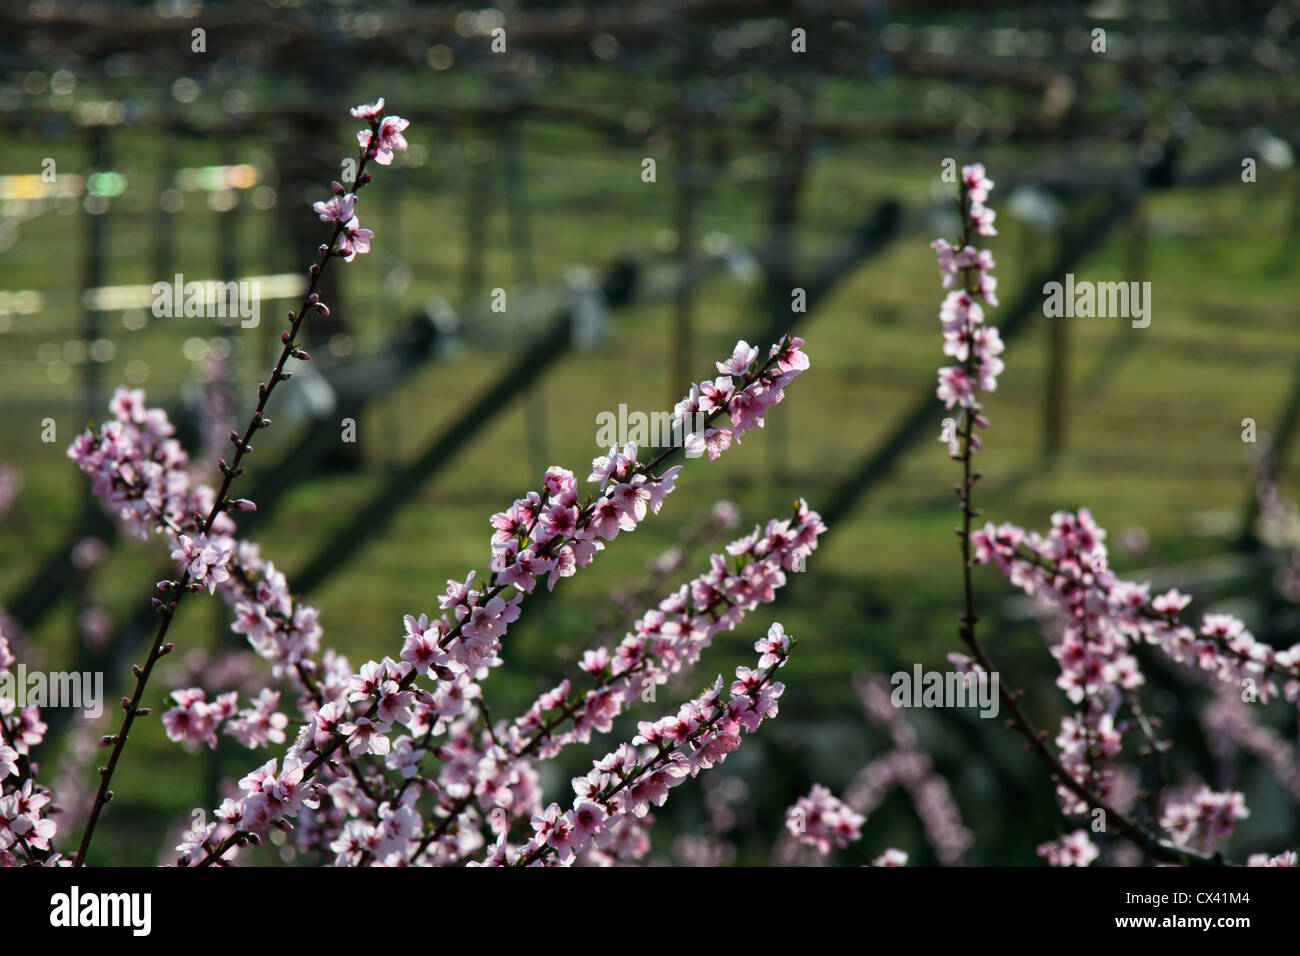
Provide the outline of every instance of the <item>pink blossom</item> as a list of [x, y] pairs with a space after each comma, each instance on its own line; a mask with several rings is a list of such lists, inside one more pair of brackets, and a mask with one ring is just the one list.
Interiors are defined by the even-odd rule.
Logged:
[[409, 125], [409, 121], [397, 116], [385, 116], [373, 132], [369, 129], [358, 131], [357, 138], [362, 148], [373, 152], [373, 158], [378, 164], [386, 166], [392, 164], [394, 151], [406, 151], [408, 144], [402, 133]]
[[878, 856], [872, 860], [872, 867], [902, 867], [906, 866], [909, 858], [906, 852], [893, 848], [887, 848]]
[[343, 231], [338, 240], [337, 251], [346, 261], [351, 262], [357, 254], [362, 254], [370, 252], [370, 244], [375, 235], [371, 230], [360, 227], [358, 218], [354, 216], [344, 224]]
[[260, 693], [253, 707], [239, 712], [238, 718], [227, 723], [226, 732], [248, 748], [253, 749], [265, 746], [269, 743], [284, 743], [288, 719], [285, 714], [277, 712], [280, 696], [280, 692], [265, 688]]
[[380, 96], [375, 103], [368, 105], [364, 104], [350, 109], [350, 113], [353, 117], [363, 119], [372, 119], [378, 117], [382, 111], [384, 106], [384, 98]]
[[993, 181], [989, 180], [985, 174], [985, 167], [980, 163], [973, 163], [962, 168], [962, 180], [972, 202], [983, 203], [987, 201], [988, 196], [994, 185]]
[[349, 223], [355, 218], [354, 211], [356, 200], [355, 194], [335, 195], [327, 201], [314, 203], [313, 208], [322, 221], [345, 223]]
[[210, 593], [214, 593], [217, 586], [229, 578], [228, 566], [234, 550], [228, 541], [209, 537], [203, 533], [194, 538], [184, 534], [178, 537], [177, 546], [172, 552], [171, 557], [181, 563], [194, 583], [207, 587]]
[[786, 827], [799, 841], [814, 847], [822, 854], [828, 854], [836, 847], [843, 849], [861, 838], [861, 827], [865, 821], [865, 817], [855, 812], [835, 796], [826, 788], [817, 783], [807, 795], [800, 799], [786, 811]]
[[1037, 847], [1037, 854], [1046, 858], [1050, 866], [1064, 867], [1073, 866], [1086, 867], [1100, 855], [1098, 849], [1091, 841], [1086, 830], [1076, 830], [1056, 841], [1045, 842]]
[[952, 366], [939, 369], [939, 378], [938, 397], [943, 400], [947, 409], [955, 406], [970, 407], [974, 405], [973, 383], [967, 372], [959, 366]]
[[440, 649], [439, 642], [442, 632], [442, 625], [438, 622], [430, 623], [426, 615], [422, 614], [417, 619], [407, 614], [404, 619], [407, 636], [401, 654], [401, 659], [412, 664], [419, 674], [427, 674], [431, 666], [447, 663], [447, 655]]
[[718, 372], [724, 375], [744, 375], [758, 356], [758, 348], [749, 346], [744, 340], [740, 340], [736, 345], [731, 356], [724, 362], [715, 362]]

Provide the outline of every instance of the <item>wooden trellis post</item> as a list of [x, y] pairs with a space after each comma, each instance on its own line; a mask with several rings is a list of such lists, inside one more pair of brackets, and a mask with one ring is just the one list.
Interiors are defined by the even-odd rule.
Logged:
[[[526, 183], [521, 161], [518, 131], [514, 120], [502, 120], [500, 131], [505, 202], [509, 226], [513, 272], [516, 288], [521, 291], [535, 283], [535, 268]], [[525, 411], [525, 442], [531, 471], [530, 480], [536, 480], [548, 466], [546, 403], [541, 380], [525, 391], [522, 398]]]
[[[767, 313], [774, 330], [793, 327], [792, 294], [795, 287], [796, 233], [808, 167], [810, 136], [807, 122], [813, 109], [813, 92], [809, 82], [804, 83], [798, 116], [784, 111], [774, 135], [774, 144], [778, 151], [778, 170], [773, 183], [766, 256], [764, 296]], [[765, 443], [768, 449], [771, 497], [774, 506], [784, 505], [789, 472], [788, 425], [785, 416], [776, 416], [771, 419]], [[805, 300], [804, 309], [811, 309], [813, 305]]]
[[[101, 324], [101, 312], [90, 303], [84, 294], [86, 290], [104, 286], [105, 268], [106, 210], [96, 213], [86, 210], [84, 216], [85, 235], [82, 282], [83, 333], [88, 343], [100, 338]], [[89, 129], [88, 157], [85, 194], [82, 202], [89, 202], [91, 198], [89, 190], [90, 178], [93, 173], [108, 169], [110, 161], [109, 133], [104, 125], [91, 125]], [[100, 362], [89, 360], [85, 364], [84, 382], [83, 421], [95, 420], [103, 416]]]
[[1071, 320], [1065, 315], [1046, 317], [1046, 353], [1043, 435], [1043, 452], [1046, 459], [1055, 459], [1064, 449], [1066, 437], [1066, 393], [1067, 389], [1069, 334], [1068, 324]]
[[686, 92], [680, 107], [676, 135], [678, 155], [675, 189], [674, 227], [676, 235], [675, 256], [681, 267], [681, 277], [675, 292], [672, 355], [669, 370], [669, 408], [680, 399], [683, 383], [692, 380], [691, 351], [694, 288], [690, 276], [691, 261], [694, 254], [696, 220], [694, 208], [697, 200], [696, 175], [694, 156], [694, 119]]
[[465, 190], [465, 254], [462, 284], [462, 302], [471, 307], [476, 304], [476, 296], [482, 290], [486, 244], [487, 219], [490, 213], [491, 200], [488, 164], [482, 152], [486, 147], [480, 139], [470, 139], [464, 148], [468, 183]]
[[157, 174], [157, 202], [154, 211], [154, 241], [152, 255], [153, 278], [157, 281], [173, 281], [173, 259], [175, 244], [174, 213], [163, 208], [161, 198], [164, 193], [175, 186], [175, 173], [177, 166], [177, 154], [176, 137], [169, 123], [165, 123], [159, 133], [161, 144]]

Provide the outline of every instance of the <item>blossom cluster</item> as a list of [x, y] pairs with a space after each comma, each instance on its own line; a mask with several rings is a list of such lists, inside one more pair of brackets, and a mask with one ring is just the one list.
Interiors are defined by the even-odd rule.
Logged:
[[[335, 253], [349, 263], [359, 254], [368, 253], [374, 236], [373, 230], [362, 227], [355, 213], [356, 189], [349, 191], [336, 180], [332, 185], [332, 196], [328, 200], [314, 202], [313, 207], [321, 221], [336, 223]], [[356, 134], [364, 158], [386, 166], [393, 162], [394, 152], [407, 150], [408, 145], [403, 133], [409, 126], [409, 121], [397, 116], [379, 116], [385, 106], [382, 96], [373, 104], [356, 107], [349, 111], [353, 117], [366, 120], [369, 125]]]
[[[12, 700], [3, 697], [0, 701], [0, 866], [14, 866], [29, 862], [49, 863], [58, 861], [50, 842], [58, 831], [57, 822], [49, 817], [50, 791], [36, 783], [30, 757], [33, 748], [42, 742], [48, 728], [36, 706], [17, 707]], [[16, 659], [4, 634], [0, 632], [0, 674], [8, 674]]]
[[[748, 430], [763, 427], [766, 410], [784, 399], [784, 388], [798, 375], [809, 367], [808, 356], [801, 351], [803, 339], [788, 336], [772, 348], [766, 361], [760, 364], [760, 350], [741, 339], [727, 360], [715, 363], [720, 377], [694, 384], [687, 395], [674, 406], [673, 417], [687, 425], [697, 421], [701, 414], [709, 424], [724, 409], [732, 420], [729, 428], [706, 427], [703, 431], [687, 432], [682, 443], [689, 454], [707, 453], [710, 460], [716, 459]], [[748, 373], [757, 368], [761, 371], [756, 378]]]
[[[179, 530], [186, 517], [208, 512], [217, 494], [211, 487], [191, 481], [186, 455], [173, 438], [175, 429], [164, 410], [147, 406], [144, 391], [119, 388], [108, 406], [114, 417], [96, 434], [88, 430], [74, 442], [68, 453], [94, 478], [94, 488], [130, 529], [147, 534], [150, 529], [160, 530], [173, 543], [171, 553], [192, 584], [219, 594], [234, 611], [233, 631], [245, 635], [254, 649], [273, 664], [276, 677], [289, 675], [303, 694], [307, 692], [298, 670], [318, 649], [321, 630], [316, 609], [293, 599], [283, 574], [263, 559], [256, 543], [238, 540], [230, 515], [221, 512], [208, 533], [185, 534]], [[209, 702], [203, 689], [194, 686], [173, 692], [174, 705], [161, 716], [169, 739], [213, 747], [224, 722], [225, 732], [251, 747], [283, 742], [284, 715], [276, 713], [269, 688], [250, 709], [239, 711], [237, 695], [228, 692]], [[251, 503], [239, 498], [231, 504], [234, 511], [247, 510]], [[177, 582], [166, 579], [158, 584], [162, 591], [175, 589]]]
[[1041, 843], [1037, 849], [1037, 855], [1044, 857], [1050, 866], [1059, 867], [1077, 866], [1082, 867], [1088, 866], [1099, 857], [1100, 852], [1088, 835], [1087, 831], [1081, 829], [1073, 831], [1057, 840]]
[[[946, 296], [940, 310], [945, 354], [953, 357], [957, 364], [940, 368], [937, 393], [947, 408], [961, 407], [979, 427], [988, 427], [975, 394], [977, 390], [993, 391], [1005, 363], [998, 357], [1005, 349], [997, 328], [984, 324], [983, 305], [997, 307], [996, 278], [991, 274], [996, 264], [990, 250], [977, 248], [971, 244], [973, 232], [983, 236], [997, 235], [991, 224], [995, 214], [984, 205], [994, 184], [985, 175], [984, 167], [979, 163], [963, 167], [961, 205], [964, 235], [955, 245], [940, 237], [930, 244], [937, 254], [944, 289], [958, 286]], [[955, 458], [957, 442], [955, 433], [949, 444]], [[972, 448], [979, 449], [979, 439], [971, 435]]]
[[1161, 827], [1179, 846], [1194, 846], [1205, 849], [1212, 848], [1232, 835], [1237, 822], [1250, 816], [1241, 792], [1217, 792], [1203, 786], [1187, 799], [1168, 801], [1163, 810], [1160, 822]]
[[187, 470], [189, 462], [186, 452], [174, 437], [175, 429], [163, 411], [146, 408], [144, 390], [119, 387], [108, 405], [113, 418], [102, 425], [97, 434], [89, 429], [77, 436], [67, 454], [92, 480], [92, 491], [106, 503], [129, 530], [144, 538], [158, 526], [185, 523], [194, 510], [193, 493]]
[[275, 676], [290, 675], [304, 693], [312, 693], [310, 682], [303, 678], [314, 670], [312, 659], [319, 652], [322, 632], [317, 608], [292, 596], [286, 576], [270, 561], [264, 559], [257, 543], [242, 541], [237, 544], [231, 587], [222, 589], [222, 596], [235, 612], [231, 630], [245, 636], [252, 648], [272, 665]]
[[533, 836], [519, 847], [512, 847], [503, 831], [485, 859], [483, 865], [563, 865], [591, 846], [604, 847], [620, 838], [624, 825], [646, 815], [651, 805], [663, 806], [671, 789], [721, 762], [740, 745], [742, 732], [754, 733], [764, 719], [776, 716], [784, 685], [771, 677], [787, 660], [791, 641], [776, 624], [754, 647], [761, 654], [757, 668], [738, 666], [726, 700], [721, 675], [702, 694], [682, 705], [678, 712], [655, 721], [639, 721], [637, 735], [595, 762], [590, 773], [571, 780], [575, 798], [567, 811], [554, 802], [531, 820]]
[[1190, 603], [1190, 597], [1174, 589], [1152, 597], [1150, 586], [1122, 580], [1109, 569], [1104, 529], [1098, 528], [1087, 508], [1052, 515], [1052, 529], [1044, 536], [1007, 523], [973, 532], [971, 538], [977, 563], [993, 563], [1013, 584], [1050, 605], [1068, 625], [1055, 653], [1063, 671], [1058, 681], [1076, 704], [1089, 695], [1102, 695], [1110, 702], [1144, 682], [1129, 649], [1131, 641], [1143, 642], [1158, 647], [1173, 661], [1195, 667], [1226, 683], [1253, 693], [1261, 703], [1281, 694], [1290, 701], [1300, 701], [1300, 642], [1280, 651], [1256, 639], [1242, 621], [1228, 614], [1205, 614], [1198, 630], [1179, 622], [1176, 615]]
[[[238, 498], [225, 503], [205, 532], [200, 517], [212, 511], [216, 493], [211, 487], [191, 480], [189, 457], [174, 436], [176, 430], [164, 410], [147, 406], [144, 390], [118, 387], [108, 405], [113, 417], [101, 425], [97, 433], [89, 428], [77, 436], [66, 453], [92, 480], [92, 490], [130, 531], [147, 538], [151, 531], [159, 531], [172, 539], [171, 555], [193, 586], [213, 592], [230, 578], [235, 526], [227, 511], [252, 510], [252, 502]], [[158, 583], [161, 591], [173, 590], [178, 582], [169, 580]]]
[[263, 688], [249, 708], [238, 709], [238, 693], [233, 691], [221, 694], [210, 703], [203, 688], [192, 687], [172, 692], [174, 705], [161, 715], [165, 731], [171, 740], [184, 742], [191, 747], [203, 744], [216, 749], [218, 731], [224, 732], [250, 749], [259, 749], [273, 743], [285, 743], [288, 717], [278, 711], [281, 691]]
[[[818, 515], [800, 499], [792, 519], [775, 520], [726, 546], [735, 568], [728, 568], [726, 555], [712, 555], [709, 571], [682, 586], [635, 622], [633, 629], [616, 648], [601, 647], [584, 652], [580, 668], [599, 682], [596, 687], [569, 701], [571, 685], [567, 680], [539, 698], [507, 731], [511, 742], [549, 758], [571, 741], [587, 742], [592, 730], [607, 731], [612, 720], [638, 695], [652, 686], [665, 684], [671, 676], [695, 663], [717, 633], [735, 628], [750, 610], [775, 598], [775, 591], [786, 583], [786, 574], [815, 550], [818, 536], [826, 530]], [[559, 709], [573, 725], [566, 732], [555, 732], [555, 716], [548, 720], [547, 713]]]
[[[992, 666], [975, 633], [976, 618], [970, 566], [995, 563], [1006, 578], [1050, 609], [1057, 624], [1051, 651], [1061, 671], [1056, 682], [1076, 709], [1062, 717], [1054, 754], [1020, 707], [1016, 693], [1008, 697], [1012, 721], [1055, 776], [1062, 811], [1069, 817], [1097, 808], [1119, 815], [1118, 827], [1145, 851], [1167, 861], [1181, 858], [1181, 848], [1194, 848], [1206, 862], [1246, 812], [1242, 795], [1201, 788], [1187, 799], [1164, 793], [1163, 769], [1151, 801], [1154, 829], [1124, 816], [1136, 798], [1135, 774], [1118, 763], [1128, 735], [1141, 731], [1145, 752], [1160, 762], [1167, 747], [1143, 709], [1139, 693], [1145, 682], [1135, 649], [1154, 644], [1175, 662], [1190, 665], [1241, 691], [1244, 700], [1264, 701], [1280, 694], [1293, 701], [1300, 699], [1300, 643], [1281, 651], [1255, 639], [1241, 621], [1227, 614], [1205, 614], [1198, 632], [1176, 618], [1191, 599], [1176, 590], [1152, 597], [1149, 585], [1120, 580], [1108, 567], [1105, 536], [1086, 508], [1053, 514], [1051, 532], [1042, 536], [1008, 523], [973, 529], [972, 489], [980, 474], [971, 472], [971, 456], [982, 447], [971, 426], [989, 427], [975, 390], [993, 390], [1001, 370], [1003, 345], [996, 330], [983, 325], [983, 306], [997, 306], [992, 254], [971, 244], [972, 234], [994, 235], [993, 214], [984, 206], [993, 184], [979, 164], [963, 168], [959, 204], [965, 234], [955, 246], [942, 238], [934, 242], [945, 289], [957, 285], [941, 309], [946, 351], [962, 364], [940, 369], [938, 394], [948, 408], [963, 408], [963, 429], [948, 436], [950, 456], [964, 461], [964, 482], [958, 489], [964, 527], [958, 529], [964, 563], [965, 608], [959, 633], [971, 654], [948, 655], [961, 672], [983, 672]], [[1101, 853], [1082, 829], [1038, 847], [1051, 865], [1089, 865]]]
[[786, 811], [786, 827], [800, 841], [814, 847], [823, 854], [829, 854], [834, 847], [845, 848], [861, 838], [861, 828], [866, 818], [835, 797], [829, 789], [816, 783], [807, 795], [799, 799]]
[[[1006, 578], [1050, 609], [1062, 625], [1052, 652], [1061, 670], [1056, 683], [1079, 709], [1063, 717], [1056, 741], [1062, 768], [1096, 800], [1115, 799], [1121, 777], [1109, 763], [1121, 755], [1125, 737], [1143, 727], [1148, 746], [1158, 751], [1164, 744], [1151, 737], [1137, 694], [1145, 682], [1134, 651], [1140, 645], [1153, 645], [1175, 662], [1191, 667], [1254, 700], [1265, 701], [1280, 694], [1293, 702], [1300, 699], [1300, 643], [1281, 651], [1257, 640], [1239, 619], [1225, 614], [1204, 614], [1199, 630], [1180, 622], [1177, 616], [1191, 599], [1175, 589], [1153, 596], [1149, 585], [1122, 580], [1109, 569], [1104, 531], [1084, 508], [1052, 515], [1051, 530], [1044, 536], [1010, 524], [988, 525], [970, 535], [976, 562], [996, 565]], [[1232, 833], [1234, 823], [1246, 815], [1242, 794], [1200, 790], [1186, 800], [1165, 795], [1159, 822], [1161, 834], [1175, 844], [1209, 852]], [[1056, 865], [1087, 865], [1097, 854], [1085, 832], [1040, 847], [1040, 854]], [[1064, 812], [1081, 815], [1093, 805], [1077, 789], [1060, 784], [1058, 790]], [[959, 663], [972, 667], [970, 662], [954, 654]]]

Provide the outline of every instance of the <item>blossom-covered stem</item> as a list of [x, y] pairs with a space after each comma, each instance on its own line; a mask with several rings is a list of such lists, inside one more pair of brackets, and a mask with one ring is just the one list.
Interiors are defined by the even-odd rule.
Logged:
[[[531, 756], [556, 728], [579, 712], [587, 702], [589, 691], [576, 694], [564, 703], [557, 714], [543, 723], [536, 732], [514, 756], [521, 758]], [[644, 659], [628, 669], [617, 674], [609, 673], [598, 681], [592, 690], [599, 691], [619, 680], [641, 673], [649, 666], [649, 659]]]
[[[711, 730], [729, 713], [728, 706], [718, 703], [714, 714], [693, 731], [670, 746], [660, 741], [658, 752], [648, 760], [637, 765], [625, 776], [613, 781], [593, 799], [611, 813], [618, 812], [612, 802], [616, 795], [658, 768], [665, 765], [678, 753]], [[771, 682], [776, 671], [786, 663], [789, 650], [798, 642], [792, 639], [787, 649], [775, 655], [776, 660], [760, 672], [762, 676], [745, 690], [745, 695], [753, 702]], [[527, 866], [557, 851], [548, 843], [543, 843], [515, 862], [515, 866]]]
[[[767, 359], [755, 368], [746, 372], [741, 383], [736, 389], [737, 394], [742, 392], [775, 366], [788, 349], [796, 347], [795, 343], [802, 344], [802, 340], [793, 340], [790, 333], [786, 333], [772, 350]], [[637, 471], [648, 476], [657, 468], [668, 461], [676, 453], [685, 448], [685, 443], [670, 445], [644, 466], [639, 466]], [[728, 408], [724, 405], [715, 408], [707, 414], [704, 420], [705, 427], [714, 423]]]
[[675, 544], [648, 563], [646, 576], [630, 587], [615, 587], [608, 594], [610, 609], [600, 609], [588, 643], [613, 637], [640, 614], [643, 607], [656, 602], [656, 597], [675, 573], [685, 566], [692, 548], [722, 536], [724, 532], [739, 525], [739, 514], [731, 502], [722, 500], [696, 521], [686, 527]]
[[[232, 507], [228, 495], [232, 482], [245, 470], [241, 465], [242, 458], [252, 450], [251, 440], [255, 432], [272, 424], [264, 414], [267, 403], [277, 384], [292, 376], [284, 368], [290, 357], [307, 360], [308, 354], [298, 347], [296, 339], [308, 311], [319, 306], [319, 296], [316, 291], [322, 273], [331, 258], [337, 255], [336, 245], [345, 228], [345, 222], [339, 221], [329, 243], [321, 246], [316, 260], [309, 269], [310, 282], [299, 309], [291, 317], [289, 330], [282, 335], [283, 349], [268, 381], [259, 385], [259, 400], [242, 437], [232, 431], [231, 438], [235, 451], [230, 464], [220, 459], [219, 464], [224, 477], [209, 513], [199, 527], [200, 535], [207, 535], [220, 514]], [[156, 663], [172, 649], [165, 639], [172, 620], [190, 586], [190, 571], [187, 567], [179, 580], [173, 602], [159, 607], [162, 619], [143, 668], [136, 668], [136, 685], [129, 702], [123, 705], [125, 713], [119, 731], [112, 737], [113, 749], [108, 762], [100, 771], [101, 779], [73, 865], [82, 867], [100, 814], [111, 797], [111, 781], [136, 717], [150, 676]], [[371, 146], [362, 149], [355, 181], [348, 195], [354, 195], [368, 180], [363, 170], [378, 139], [378, 124], [371, 120]]]
[[[958, 492], [962, 513], [962, 527], [960, 536], [963, 567], [964, 611], [959, 631], [962, 639], [968, 646], [974, 648], [977, 618], [975, 613], [972, 562], [970, 537], [973, 518], [972, 491], [980, 476], [979, 472], [972, 473], [972, 431], [978, 408], [974, 403], [963, 417], [961, 458], [963, 473], [962, 484]], [[963, 227], [962, 248], [969, 248], [972, 236], [969, 192], [963, 176], [960, 204]], [[973, 344], [973, 318], [968, 311], [965, 321], [965, 336], [970, 345], [963, 365], [967, 375], [974, 379], [976, 356]], [[970, 295], [977, 295], [978, 287], [972, 288], [972, 272], [979, 272], [972, 264], [963, 270], [963, 286]]]
[[[647, 657], [640, 660], [629, 668], [617, 672], [607, 671], [589, 691], [576, 693], [561, 705], [557, 714], [545, 721], [528, 740], [513, 756], [520, 758], [530, 756], [550, 737], [556, 728], [579, 712], [587, 702], [591, 693], [600, 691], [616, 682], [625, 680], [629, 677], [645, 671], [651, 665], [651, 658]], [[719, 608], [732, 603], [725, 595], [719, 594], [713, 601], [695, 612], [698, 616], [715, 615]]]
[[[1291, 666], [1275, 659], [1259, 660], [1243, 650], [1233, 647], [1228, 639], [1221, 635], [1202, 631], [1200, 637], [1214, 645], [1220, 652], [1231, 656], [1242, 664], [1251, 664], [1291, 681], [1300, 681], [1300, 665]], [[1015, 551], [1015, 559], [1037, 568], [1052, 576], [1062, 573], [1058, 563], [1037, 553], [1022, 543]], [[1179, 625], [1177, 612], [1159, 610], [1148, 603], [1135, 609], [1135, 614], [1148, 620], [1171, 626]], [[1075, 587], [1083, 587], [1078, 582]]]
[[[963, 567], [963, 607], [958, 634], [979, 667], [987, 674], [997, 673], [977, 637], [972, 564], [987, 561], [989, 531], [982, 532], [975, 542], [971, 524], [979, 512], [973, 507], [973, 488], [982, 475], [971, 467], [973, 455], [982, 445], [973, 428], [988, 428], [978, 396], [979, 390], [992, 391], [1004, 363], [997, 357], [1004, 348], [996, 329], [983, 324], [983, 303], [996, 307], [996, 280], [989, 273], [995, 266], [991, 252], [970, 245], [975, 235], [997, 235], [992, 223], [996, 214], [984, 204], [995, 183], [986, 178], [984, 167], [979, 163], [963, 167], [957, 204], [963, 232], [957, 247], [940, 238], [930, 245], [936, 250], [945, 289], [960, 280], [960, 289], [949, 294], [939, 312], [946, 342], [944, 350], [961, 364], [939, 369], [938, 396], [948, 408], [961, 407], [963, 418], [959, 436], [949, 437], [949, 455], [962, 464], [962, 481], [956, 490], [963, 515], [958, 531]], [[1096, 766], [1097, 739], [1089, 726], [1082, 742], [1091, 772], [1080, 779], [1060, 762], [1020, 705], [1021, 694], [999, 682], [999, 696], [1012, 716], [1008, 723], [1020, 732], [1060, 785], [1075, 794], [1087, 807], [1102, 809], [1118, 830], [1154, 857], [1171, 862], [1222, 863], [1222, 857], [1199, 854], [1167, 843], [1112, 808], [1102, 792]]]

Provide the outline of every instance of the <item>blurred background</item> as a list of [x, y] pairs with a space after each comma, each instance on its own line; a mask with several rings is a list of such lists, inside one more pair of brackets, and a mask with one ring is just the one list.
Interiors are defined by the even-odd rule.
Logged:
[[[696, 672], [613, 734], [751, 659], [750, 644], [778, 618], [798, 638], [780, 718], [661, 810], [651, 859], [670, 864], [807, 861], [783, 837], [784, 809], [818, 780], [870, 811], [862, 852], [898, 846], [917, 863], [1039, 864], [1034, 846], [1064, 832], [1045, 775], [1014, 733], [970, 710], [868, 711], [868, 675], [947, 667], [961, 594], [952, 465], [940, 441], [938, 279], [930, 239], [958, 230], [942, 163], [983, 161], [996, 184], [998, 287], [1007, 369], [991, 399], [981, 498], [987, 517], [1045, 530], [1053, 510], [1086, 505], [1110, 532], [1111, 564], [1128, 577], [1194, 593], [1193, 611], [1230, 610], [1279, 647], [1297, 640], [1300, 564], [1291, 488], [1300, 405], [1300, 181], [1296, 168], [1300, 4], [1290, 0], [1072, 3], [672, 0], [506, 4], [11, 0], [0, 9], [0, 603], [30, 667], [103, 672], [111, 702], [152, 635], [148, 588], [168, 564], [161, 543], [118, 534], [64, 450], [123, 383], [170, 412], [205, 481], [233, 423], [245, 423], [323, 228], [310, 209], [355, 150], [350, 106], [384, 96], [412, 145], [362, 193], [358, 214], [376, 234], [372, 252], [326, 274], [331, 317], [306, 326], [312, 361], [281, 391], [241, 492], [260, 504], [240, 525], [321, 613], [326, 643], [360, 660], [398, 652], [403, 614], [434, 610], [445, 581], [487, 564], [490, 515], [533, 486], [548, 463], [586, 473], [601, 411], [667, 409], [740, 339], [767, 344], [788, 329], [804, 337], [812, 364], [765, 427], [717, 462], [691, 461], [665, 510], [548, 598], [531, 600], [486, 691], [494, 716], [510, 716], [571, 671], [583, 648], [618, 638], [638, 607], [707, 567], [708, 553], [805, 497], [831, 528], [802, 576], [711, 649]], [[1297, 846], [1295, 707], [1244, 708], [1148, 654], [1149, 706], [1176, 743], [1171, 780], [1243, 789], [1253, 812], [1228, 848], [1236, 856]], [[117, 795], [90, 862], [153, 863], [173, 841], [158, 820], [185, 824], [258, 761], [232, 741], [194, 756], [165, 740], [158, 722], [145, 722], [114, 782]], [[1040, 621], [992, 570], [975, 576], [988, 647], [1042, 726], [1055, 727], [1064, 706]], [[263, 663], [239, 644], [219, 601], [192, 600], [173, 629], [179, 643], [149, 697], [179, 686], [257, 686]], [[1151, 321], [1043, 318], [1043, 283], [1078, 280], [1151, 282]], [[152, 314], [153, 282], [259, 280], [262, 323]], [[97, 726], [53, 712], [42, 776], [92, 786]], [[600, 739], [549, 768], [550, 794], [609, 747]], [[709, 519], [719, 499], [735, 503], [739, 527]]]

